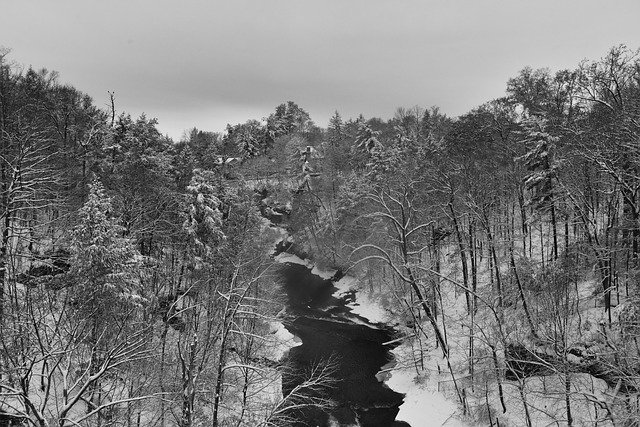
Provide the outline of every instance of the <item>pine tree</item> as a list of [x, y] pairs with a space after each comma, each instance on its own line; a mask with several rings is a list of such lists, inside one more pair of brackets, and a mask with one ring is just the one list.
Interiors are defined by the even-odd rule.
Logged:
[[344, 138], [344, 124], [341, 116], [338, 111], [335, 111], [334, 115], [330, 118], [327, 129], [327, 140], [330, 146], [339, 146], [341, 142]]
[[381, 146], [381, 144], [379, 140], [380, 132], [372, 129], [367, 123], [366, 121], [362, 120], [358, 125], [355, 143], [357, 148], [364, 152], [371, 153], [375, 149]]
[[102, 387], [101, 378], [113, 355], [112, 350], [120, 345], [130, 336], [140, 332], [140, 308], [145, 302], [140, 294], [139, 283], [134, 274], [138, 268], [139, 254], [130, 240], [122, 237], [123, 228], [116, 219], [110, 216], [112, 209], [111, 202], [99, 180], [94, 180], [89, 187], [88, 199], [79, 212], [79, 223], [73, 230], [71, 248], [72, 254], [70, 270], [68, 274], [72, 288], [71, 294], [75, 297], [70, 319], [73, 324], [81, 325], [82, 334], [72, 339], [81, 339], [86, 346], [88, 378], [96, 378], [87, 382], [87, 395], [85, 399], [89, 408], [100, 408], [108, 397]]
[[72, 250], [71, 267], [69, 274], [77, 297], [78, 309], [81, 319], [90, 320], [98, 333], [109, 326], [113, 319], [126, 314], [132, 308], [143, 303], [133, 274], [139, 255], [129, 239], [121, 237], [123, 229], [115, 218], [108, 217], [112, 209], [111, 202], [99, 180], [95, 180], [89, 187], [88, 199], [79, 212], [79, 223], [72, 232]]
[[222, 230], [222, 223], [223, 217], [222, 208], [222, 203], [218, 196], [218, 190], [214, 183], [215, 179], [213, 172], [196, 169], [193, 177], [187, 189], [189, 200], [188, 211], [183, 226], [192, 244], [190, 245], [193, 249], [196, 257], [205, 257], [211, 255], [215, 250], [217, 245], [226, 238]]
[[266, 127], [256, 120], [248, 120], [246, 123], [233, 126], [227, 125], [227, 135], [224, 137], [234, 142], [242, 158], [246, 159], [258, 156], [271, 146], [273, 142], [273, 135], [267, 131]]
[[556, 211], [555, 201], [556, 196], [557, 170], [560, 164], [555, 158], [555, 146], [559, 139], [545, 131], [545, 120], [533, 120], [528, 126], [526, 140], [531, 146], [530, 150], [521, 158], [529, 172], [524, 179], [524, 186], [531, 191], [531, 204], [534, 209], [542, 213], [550, 212], [552, 223], [553, 237], [554, 259], [558, 259], [558, 245]]

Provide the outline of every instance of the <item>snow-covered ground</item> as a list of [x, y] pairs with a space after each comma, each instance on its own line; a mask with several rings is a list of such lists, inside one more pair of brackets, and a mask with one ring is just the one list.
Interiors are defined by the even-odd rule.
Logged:
[[[415, 330], [405, 326], [408, 320], [397, 307], [389, 284], [376, 277], [364, 279], [346, 275], [335, 283], [335, 297], [345, 297], [356, 321], [390, 324], [399, 330], [401, 344], [393, 350], [396, 362], [383, 368], [377, 377], [394, 390], [407, 395], [397, 417], [414, 427], [445, 426], [482, 426], [499, 420], [501, 426], [526, 426], [524, 397], [532, 425], [566, 425], [566, 395], [564, 375], [532, 376], [519, 382], [505, 379], [504, 343], [520, 343], [545, 353], [544, 343], [531, 335], [518, 298], [511, 295], [512, 301], [504, 311], [499, 332], [495, 317], [487, 307], [492, 301], [489, 297], [494, 294], [492, 276], [487, 257], [481, 258], [478, 267], [478, 294], [486, 299], [479, 301], [478, 311], [473, 319], [467, 313], [465, 293], [453, 281], [462, 282], [456, 247], [446, 247], [442, 247], [439, 312], [438, 324], [446, 333], [450, 354], [450, 363], [468, 405], [468, 415], [464, 415], [447, 364], [440, 349], [434, 346], [433, 329], [426, 321], [422, 325], [429, 338], [413, 336]], [[609, 325], [602, 306], [602, 294], [596, 272], [584, 269], [572, 292], [576, 301], [576, 312], [567, 320], [568, 346], [581, 344], [603, 345], [603, 330]], [[570, 400], [574, 425], [592, 425], [595, 420], [602, 426], [612, 425], [604, 410], [595, 407], [612, 399], [605, 382], [587, 374], [575, 372], [571, 374]], [[549, 340], [553, 321], [545, 315], [549, 296], [542, 294], [532, 310], [539, 334]], [[317, 268], [312, 262], [287, 254], [280, 254], [277, 261], [305, 265], [323, 279], [335, 277], [335, 270]], [[471, 324], [474, 340], [474, 377], [469, 374], [469, 338]], [[612, 310], [613, 324], [624, 314], [628, 301], [620, 296], [619, 305]], [[497, 375], [487, 342], [497, 345], [497, 362], [503, 372]], [[500, 269], [506, 279], [511, 273], [507, 255], [502, 254]], [[498, 380], [503, 388], [504, 413], [498, 391]], [[535, 237], [533, 253], [539, 252]]]
[[[413, 358], [414, 344], [411, 340], [407, 340], [391, 352], [395, 355], [396, 362], [384, 367], [378, 376], [379, 380], [383, 381], [393, 390], [405, 394], [404, 402], [401, 406], [396, 420], [404, 421], [415, 427], [458, 426], [462, 427], [470, 425], [459, 418], [460, 411], [457, 404], [438, 391], [439, 383], [449, 381], [447, 371], [442, 369], [445, 364], [439, 355], [440, 350], [433, 351], [431, 355], [427, 355], [424, 368], [417, 372], [412, 362]], [[385, 303], [386, 296], [380, 293], [373, 293], [356, 278], [351, 276], [345, 276], [334, 284], [338, 289], [336, 296], [346, 295], [355, 291], [356, 299], [348, 304], [354, 314], [365, 318], [372, 323], [382, 323], [397, 322], [398, 316], [391, 312]]]
[[351, 309], [351, 312], [366, 319], [372, 323], [386, 323], [392, 320], [390, 313], [384, 308], [382, 304], [371, 295], [364, 290], [357, 279], [351, 276], [345, 276], [333, 285], [339, 289], [335, 296], [342, 296], [355, 291], [356, 295], [355, 301], [350, 302], [346, 305]]
[[[415, 427], [458, 426], [465, 426], [469, 425], [458, 418], [458, 409], [456, 404], [437, 391], [437, 382], [433, 377], [438, 376], [437, 372], [432, 372], [433, 376], [416, 375], [416, 371], [410, 367], [404, 366], [392, 371], [390, 379], [385, 382], [392, 389], [405, 395], [404, 403], [400, 407], [400, 411], [396, 419], [404, 421]], [[393, 353], [399, 357], [400, 350], [396, 349]]]
[[269, 359], [277, 361], [281, 361], [287, 354], [291, 348], [301, 345], [301, 339], [292, 334], [286, 329], [282, 323], [276, 320], [274, 320], [269, 322], [270, 334], [265, 339], [265, 347], [268, 347]]

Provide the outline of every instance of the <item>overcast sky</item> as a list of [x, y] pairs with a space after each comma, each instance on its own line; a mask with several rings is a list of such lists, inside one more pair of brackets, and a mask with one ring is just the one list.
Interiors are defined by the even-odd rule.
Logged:
[[57, 0], [4, 1], [0, 10], [0, 45], [12, 49], [11, 58], [18, 63], [57, 70], [64, 81], [91, 95], [99, 106], [106, 106], [109, 91], [115, 92], [117, 110], [159, 118], [160, 131], [178, 139], [186, 128], [221, 131], [227, 124], [265, 117], [280, 103], [291, 99], [307, 110], [318, 124], [324, 125], [336, 109], [345, 117], [391, 117], [397, 106], [439, 106], [447, 115], [457, 116], [484, 102], [503, 95], [507, 79], [527, 65], [557, 69], [575, 67], [583, 58], [598, 59], [611, 47], [622, 42], [633, 48], [640, 48], [640, 1], [484, 0], [253, 0], [203, 1], [187, 0]]

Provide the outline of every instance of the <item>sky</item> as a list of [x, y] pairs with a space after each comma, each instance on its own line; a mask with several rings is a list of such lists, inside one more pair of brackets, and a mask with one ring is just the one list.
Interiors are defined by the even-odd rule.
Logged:
[[143, 112], [158, 119], [160, 131], [178, 140], [189, 128], [222, 132], [227, 125], [268, 116], [278, 104], [291, 99], [310, 113], [313, 120], [323, 127], [336, 109], [345, 118], [357, 116], [391, 118], [397, 107], [438, 106], [446, 115], [457, 116], [505, 93], [506, 82], [526, 66], [556, 69], [575, 68], [582, 59], [601, 59], [612, 46], [623, 43], [634, 49], [640, 48], [640, 0], [530, 0], [226, 0], [57, 0], [4, 0], [0, 12], [0, 45], [11, 49], [10, 59], [19, 64], [58, 71], [61, 83], [69, 83], [93, 97], [96, 104], [107, 109], [108, 91], [115, 92], [116, 109], [137, 116]]

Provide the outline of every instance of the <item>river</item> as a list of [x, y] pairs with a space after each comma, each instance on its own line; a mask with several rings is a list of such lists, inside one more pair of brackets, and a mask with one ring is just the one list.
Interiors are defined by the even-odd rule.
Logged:
[[354, 294], [338, 296], [334, 281], [340, 278], [325, 279], [312, 273], [311, 269], [305, 265], [286, 262], [281, 267], [279, 276], [288, 300], [284, 325], [292, 333], [301, 339], [302, 344], [290, 350], [288, 360], [291, 370], [283, 372], [283, 391], [285, 395], [301, 381], [301, 374], [320, 361], [331, 359], [334, 364], [336, 382], [328, 395], [336, 402], [336, 406], [327, 413], [311, 410], [300, 411], [297, 415], [297, 426], [337, 426], [390, 427], [410, 426], [406, 423], [395, 420], [404, 396], [392, 390], [377, 379], [376, 375], [383, 366], [393, 362], [393, 355], [389, 352], [394, 348], [393, 344], [383, 345], [397, 337], [396, 331], [388, 325], [373, 324], [366, 319], [351, 312], [346, 303], [355, 298]]

